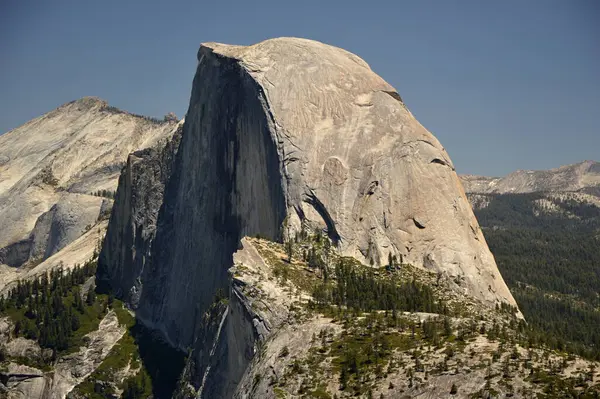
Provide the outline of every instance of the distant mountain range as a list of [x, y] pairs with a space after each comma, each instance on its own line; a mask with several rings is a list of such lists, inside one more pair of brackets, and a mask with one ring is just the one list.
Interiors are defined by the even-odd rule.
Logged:
[[473, 175], [459, 175], [466, 193], [495, 193], [499, 194], [516, 193], [549, 192], [578, 192], [600, 196], [600, 162], [589, 161], [579, 163], [548, 170], [533, 171], [527, 170], [518, 170], [504, 177], [489, 177]]
[[468, 198], [499, 268], [529, 324], [557, 340], [557, 346], [570, 346], [569, 350], [600, 360], [600, 335], [597, 328], [600, 323], [600, 298], [598, 290], [600, 286], [600, 206], [599, 163], [588, 161], [547, 171], [519, 171], [502, 178], [491, 178], [468, 176], [462, 178]]

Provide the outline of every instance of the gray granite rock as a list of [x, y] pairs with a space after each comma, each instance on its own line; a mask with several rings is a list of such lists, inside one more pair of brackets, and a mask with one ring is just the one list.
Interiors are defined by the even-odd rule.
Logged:
[[493, 306], [499, 301], [515, 303], [496, 266], [450, 160], [440, 143], [411, 115], [394, 88], [378, 76], [359, 57], [335, 47], [304, 39], [280, 38], [245, 47], [210, 43], [202, 45], [198, 54], [199, 61], [180, 146], [172, 176], [166, 188], [150, 262], [142, 274], [143, 286], [138, 315], [164, 332], [176, 344], [186, 346], [193, 341], [193, 327], [219, 287], [224, 288], [232, 254], [242, 236], [260, 234], [273, 240], [298, 232], [301, 225], [324, 228], [341, 251], [369, 263], [384, 264], [389, 253], [402, 256], [405, 262], [461, 278], [465, 283], [459, 288]]
[[126, 300], [133, 308], [137, 306], [141, 289], [141, 274], [151, 254], [151, 244], [155, 236], [158, 213], [163, 201], [164, 188], [172, 172], [173, 163], [181, 138], [181, 128], [177, 128], [171, 139], [159, 146], [138, 151], [130, 154], [119, 181], [117, 193], [107, 232], [98, 261], [98, 284], [102, 290], [109, 291]]

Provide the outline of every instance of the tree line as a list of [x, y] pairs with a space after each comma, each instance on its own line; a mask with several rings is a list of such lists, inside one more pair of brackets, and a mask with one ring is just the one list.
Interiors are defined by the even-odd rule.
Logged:
[[488, 206], [475, 212], [489, 246], [494, 255], [500, 270], [529, 324], [525, 331], [528, 340], [533, 343], [546, 345], [552, 349], [564, 350], [590, 358], [600, 359], [600, 315], [599, 308], [600, 266], [600, 208], [592, 204], [571, 199], [552, 200], [562, 211], [551, 210], [540, 212], [539, 200], [546, 198], [543, 193], [490, 195]]
[[91, 195], [105, 198], [114, 199], [116, 195], [116, 191], [114, 191], [103, 189], [104, 190], [100, 190], [92, 192]]
[[89, 277], [94, 276], [96, 269], [96, 261], [88, 261], [82, 266], [77, 265], [71, 270], [64, 270], [61, 266], [30, 281], [18, 281], [16, 286], [10, 291], [6, 297], [0, 297], [0, 311], [9, 315], [14, 322], [14, 335], [20, 336], [37, 341], [42, 348], [52, 349], [54, 353], [67, 350], [76, 344], [73, 339], [77, 332], [92, 319], [98, 320], [106, 311], [98, 302], [93, 287], [83, 296], [80, 287]]
[[331, 284], [325, 281], [315, 286], [313, 293], [315, 305], [320, 306], [336, 305], [364, 312], [379, 310], [389, 311], [395, 314], [397, 311], [426, 312], [447, 314], [447, 308], [443, 303], [436, 299], [432, 290], [429, 286], [421, 284], [414, 280], [407, 282], [401, 281], [394, 276], [383, 278], [376, 275], [374, 270], [360, 269], [354, 266], [346, 259], [340, 258], [335, 267], [335, 281]]

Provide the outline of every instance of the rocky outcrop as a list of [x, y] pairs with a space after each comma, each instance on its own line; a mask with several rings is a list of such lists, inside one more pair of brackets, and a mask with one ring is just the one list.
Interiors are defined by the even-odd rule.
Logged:
[[108, 222], [102, 221], [71, 243], [44, 261], [31, 267], [23, 268], [18, 268], [6, 267], [4, 270], [0, 269], [0, 294], [4, 294], [17, 284], [17, 280], [22, 279], [31, 279], [44, 273], [48, 273], [55, 268], [62, 267], [64, 270], [73, 268], [77, 264], [82, 265], [97, 255], [98, 248], [104, 236]]
[[[38, 369], [14, 363], [9, 363], [7, 372], [0, 372], [0, 386], [5, 385], [8, 398], [45, 399], [63, 399], [71, 389], [83, 380], [98, 367], [125, 332], [125, 326], [121, 326], [115, 312], [110, 310], [100, 322], [98, 330], [91, 332], [84, 337], [85, 345], [79, 348], [78, 352], [65, 355], [57, 359], [53, 365], [53, 370], [49, 372], [43, 372]], [[15, 357], [26, 358], [33, 361], [44, 355], [48, 360], [52, 355], [52, 351], [48, 349], [43, 351], [36, 342], [22, 338], [16, 338], [5, 344], [7, 355]], [[50, 354], [43, 354], [49, 350]]]
[[460, 178], [466, 192], [473, 193], [497, 193], [497, 194], [543, 192], [560, 192], [579, 191], [599, 196], [597, 193], [600, 188], [600, 162], [585, 161], [577, 164], [568, 165], [553, 169], [536, 171], [526, 170], [519, 170], [501, 178], [470, 175], [462, 175]]
[[145, 268], [142, 277], [143, 289], [136, 315], [149, 325], [162, 330], [172, 343], [183, 348], [193, 343], [194, 326], [211, 303], [217, 289], [228, 287], [227, 270], [232, 264], [232, 255], [243, 235], [259, 234], [274, 239], [281, 239], [286, 209], [283, 187], [286, 183], [280, 168], [282, 166], [275, 137], [271, 136], [272, 122], [266, 108], [265, 99], [256, 81], [240, 69], [236, 60], [222, 57], [209, 57], [199, 64], [172, 177], [165, 190], [164, 202], [159, 215], [156, 237], [153, 243], [151, 264]]
[[14, 267], [18, 267], [31, 260], [42, 261], [48, 258], [79, 237], [96, 223], [99, 217], [103, 200], [98, 197], [88, 195], [65, 193], [60, 198], [48, 211], [39, 216], [31, 233], [27, 239], [19, 241], [0, 250], [0, 262]]
[[107, 234], [99, 257], [98, 282], [101, 290], [110, 291], [127, 300], [132, 307], [137, 307], [141, 290], [141, 275], [147, 260], [151, 255], [151, 245], [155, 236], [158, 213], [162, 204], [165, 186], [172, 172], [173, 163], [180, 143], [183, 121], [173, 136], [162, 148], [150, 148], [134, 152], [129, 157], [120, 178], [114, 207], [115, 211], [111, 215]]
[[5, 397], [12, 399], [42, 399], [49, 386], [49, 380], [42, 371], [35, 368], [17, 364], [12, 362], [8, 364], [8, 371], [0, 373], [0, 392], [4, 391]]
[[36, 341], [35, 341], [21, 337], [19, 337], [9, 341], [6, 345], [5, 349], [8, 356], [26, 358], [32, 360], [38, 360], [42, 358], [42, 350]]
[[241, 242], [241, 248], [234, 255], [234, 266], [229, 270], [231, 282], [227, 295], [216, 298], [198, 324], [194, 335], [198, 338], [193, 347], [195, 349], [189, 359], [190, 365], [186, 370], [186, 379], [191, 386], [182, 389], [177, 397], [190, 397], [181, 394], [185, 389], [192, 390], [194, 396], [206, 398], [231, 398], [238, 389], [238, 384], [243, 376], [248, 374], [248, 367], [264, 343], [289, 319], [291, 302], [284, 287], [273, 281], [272, 273], [261, 257], [252, 241], [244, 237]]
[[125, 333], [125, 326], [121, 326], [115, 312], [111, 310], [101, 321], [98, 330], [89, 333], [86, 337], [86, 345], [80, 348], [77, 353], [64, 356], [57, 361], [51, 376], [52, 382], [48, 394], [48, 398], [53, 399], [60, 399], [65, 397], [76, 385], [82, 381], [98, 367], [109, 353], [113, 347]]

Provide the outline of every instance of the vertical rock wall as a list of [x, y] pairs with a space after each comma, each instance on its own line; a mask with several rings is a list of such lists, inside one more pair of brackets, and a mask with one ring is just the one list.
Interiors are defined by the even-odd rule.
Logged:
[[117, 193], [107, 232], [98, 261], [97, 284], [102, 291], [110, 291], [126, 301], [133, 307], [137, 307], [142, 286], [141, 275], [151, 256], [151, 245], [156, 233], [156, 227], [159, 210], [162, 205], [165, 186], [172, 173], [172, 169], [181, 138], [183, 123], [162, 148], [151, 148], [134, 152], [128, 158], [119, 180]]
[[173, 174], [165, 190], [163, 207], [159, 215], [156, 237], [153, 243], [151, 266], [145, 268], [142, 276], [143, 288], [137, 315], [148, 324], [162, 330], [172, 343], [183, 348], [193, 344], [194, 325], [210, 305], [217, 289], [227, 289], [227, 270], [232, 264], [232, 255], [243, 235], [260, 234], [271, 239], [279, 239], [286, 210], [277, 144], [271, 134], [270, 123], [258, 85], [233, 60], [216, 56], [202, 57], [201, 54], [184, 127], [183, 135]]

